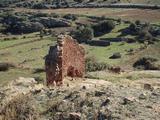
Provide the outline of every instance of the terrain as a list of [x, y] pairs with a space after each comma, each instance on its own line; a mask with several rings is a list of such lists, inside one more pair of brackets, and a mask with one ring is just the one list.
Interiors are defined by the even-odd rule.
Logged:
[[[37, 2], [29, 0], [0, 0], [0, 87], [0, 120], [47, 120], [129, 120], [153, 120], [159, 120], [160, 116], [160, 10], [156, 8], [157, 9], [117, 8], [63, 8], [62, 3], [54, 8], [56, 1], [48, 1], [38, 0]], [[45, 59], [50, 47], [56, 45], [57, 37], [64, 34], [72, 36], [85, 49], [86, 65], [86, 73], [84, 78], [75, 78], [65, 77], [63, 86], [46, 87]], [[77, 5], [90, 4], [136, 4], [151, 5], [155, 6], [160, 4], [159, 0], [118, 0], [114, 2], [110, 0], [105, 1], [99, 0], [88, 2], [84, 0], [82, 3], [77, 3]], [[69, 5], [76, 4], [72, 0], [68, 0]]]
[[[150, 119], [158, 120], [160, 116], [160, 88], [159, 90], [160, 81], [159, 79], [143, 80], [137, 81], [133, 81], [126, 84], [126, 79], [124, 84], [114, 84], [110, 82], [102, 80], [88, 79], [81, 79], [75, 78], [72, 82], [70, 78], [66, 78], [63, 87], [48, 88], [42, 84], [38, 84], [34, 79], [30, 78], [20, 78], [10, 83], [7, 88], [7, 86], [1, 88], [0, 100], [2, 101], [1, 110], [0, 118], [7, 120], [18, 118], [18, 120], [30, 118], [36, 120], [46, 120], [50, 119], [55, 120], [59, 119], [64, 120], [80, 119], [85, 120], [93, 119], [100, 120], [118, 120], [131, 119], [138, 120], [143, 119], [152, 120]], [[20, 111], [20, 113], [14, 112], [16, 111]], [[158, 72], [154, 74], [160, 74]]]

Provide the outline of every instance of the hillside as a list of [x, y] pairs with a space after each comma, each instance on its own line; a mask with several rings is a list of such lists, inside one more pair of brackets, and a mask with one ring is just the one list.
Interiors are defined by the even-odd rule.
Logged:
[[[7, 63], [12, 66], [7, 70], [3, 72], [0, 72], [0, 84], [5, 84], [11, 80], [15, 79], [20, 76], [25, 77], [34, 77], [42, 81], [45, 79], [44, 60], [45, 56], [49, 50], [49, 46], [56, 44], [56, 36], [59, 34], [70, 33], [78, 30], [76, 29], [82, 25], [89, 25], [94, 27], [97, 23], [101, 24], [101, 22], [106, 21], [111, 23], [112, 31], [106, 31], [99, 36], [93, 36], [93, 37], [90, 44], [84, 43], [82, 45], [86, 51], [86, 57], [93, 57], [99, 62], [105, 63], [107, 67], [112, 66], [119, 66], [126, 71], [134, 69], [133, 65], [136, 61], [142, 57], [149, 56], [157, 59], [156, 63], [158, 68], [160, 58], [159, 54], [160, 50], [158, 46], [160, 45], [160, 41], [154, 41], [154, 38], [158, 40], [160, 36], [159, 27], [159, 22], [158, 11], [144, 10], [138, 10], [138, 13], [143, 11], [143, 15], [139, 16], [135, 15], [136, 11], [133, 12], [133, 10], [128, 11], [129, 17], [125, 16], [128, 10], [116, 9], [106, 9], [90, 9], [89, 13], [87, 9], [73, 9], [65, 9], [65, 12], [63, 9], [51, 10], [39, 10], [17, 9], [8, 13], [8, 11], [1, 11], [0, 15], [2, 19], [0, 22], [1, 27], [0, 28], [1, 33], [0, 44], [0, 63]], [[138, 17], [140, 21], [140, 25], [135, 25], [136, 29], [140, 28], [144, 29], [145, 21], [151, 13], [154, 14], [155, 18], [148, 19], [148, 22], [152, 22], [145, 25], [149, 26], [145, 29], [149, 29], [149, 36], [151, 33], [151, 41], [144, 37], [141, 42], [139, 37], [139, 33], [135, 33], [134, 34], [135, 30], [130, 30], [130, 26], [136, 22]], [[88, 73], [86, 77], [107, 79], [108, 76], [102, 75], [100, 76], [96, 74], [97, 70], [95, 73]], [[111, 59], [109, 58], [116, 53], [120, 54], [120, 57], [116, 59]], [[94, 41], [101, 43], [101, 41], [107, 45], [105, 46], [101, 46], [94, 43]], [[147, 42], [152, 42], [146, 48], [143, 40]], [[133, 17], [135, 14], [133, 22], [128, 20], [128, 19]], [[69, 14], [73, 10], [75, 15]], [[109, 18], [110, 15], [115, 16], [115, 18]], [[123, 16], [120, 20], [118, 15]], [[115, 76], [116, 81], [119, 78]], [[5, 25], [8, 24], [8, 26]], [[103, 69], [102, 72], [103, 75]]]
[[113, 4], [130, 5], [134, 4], [139, 5], [140, 4], [149, 5], [160, 5], [160, 1], [158, 0], [82, 0], [78, 1], [74, 0], [64, 0], [60, 1], [52, 0], [39, 0], [35, 1], [31, 0], [0, 0], [0, 6], [3, 7], [7, 7], [9, 6], [16, 7], [14, 6], [18, 7], [22, 7], [22, 6], [26, 8], [35, 8], [42, 9], [51, 8], [68, 7], [70, 6], [74, 7], [81, 6], [85, 5], [88, 6], [88, 4], [96, 6], [99, 5], [106, 5]]
[[[0, 88], [1, 92], [0, 97], [0, 114], [0, 120], [10, 120], [14, 119], [19, 120], [35, 120], [46, 120], [50, 119], [55, 120], [59, 119], [64, 120], [91, 120], [89, 119], [103, 120], [110, 119], [114, 120], [135, 119], [133, 120], [146, 119], [146, 120], [153, 119], [158, 120], [160, 117], [160, 90], [159, 88], [160, 80], [156, 79], [151, 79], [147, 81], [140, 80], [129, 84], [125, 83], [121, 84], [115, 84], [103, 80], [83, 79], [77, 79], [70, 81], [70, 78], [65, 79], [65, 82], [62, 88], [56, 87], [50, 89], [43, 85], [38, 83], [32, 78], [20, 78], [11, 82], [8, 86]], [[155, 72], [155, 74], [159, 74], [159, 72]]]
[[[0, 120], [159, 120], [160, 116], [160, 9], [160, 0], [0, 0]], [[113, 4], [117, 3], [116, 8]], [[82, 1], [80, 3], [74, 1]]]
[[[107, 3], [116, 3], [114, 2], [121, 3], [127, 3], [142, 4], [156, 4], [154, 5], [159, 4], [160, 4], [160, 1], [158, 0], [104, 0], [106, 1], [102, 0], [92, 0], [95, 2], [100, 3], [104, 3], [102, 2]], [[9, 2], [16, 3], [26, 1], [34, 1], [32, 0], [0, 0], [0, 2]], [[63, 0], [69, 2], [74, 2], [74, 0]], [[57, 0], [49, 0], [49, 2], [53, 2]], [[87, 2], [90, 0], [83, 0], [81, 1]], [[36, 0], [39, 1], [47, 1], [45, 0]]]

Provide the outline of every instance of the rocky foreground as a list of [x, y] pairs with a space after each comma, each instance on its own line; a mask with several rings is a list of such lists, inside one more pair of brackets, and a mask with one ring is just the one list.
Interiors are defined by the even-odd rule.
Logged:
[[[0, 87], [0, 120], [159, 120], [160, 116], [160, 89], [159, 85], [144, 83], [138, 85], [133, 83], [132, 85], [126, 84], [115, 84], [102, 80], [82, 79], [78, 79], [70, 81], [70, 78], [66, 78], [65, 82], [63, 87], [59, 87], [47, 88], [43, 84], [39, 84], [32, 78], [20, 78], [12, 82], [6, 87]], [[160, 79], [155, 80], [160, 82]]]

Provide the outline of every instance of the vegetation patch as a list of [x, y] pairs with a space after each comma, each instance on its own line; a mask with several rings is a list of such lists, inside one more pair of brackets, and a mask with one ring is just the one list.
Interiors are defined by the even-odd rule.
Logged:
[[96, 71], [100, 71], [104, 70], [108, 68], [108, 65], [107, 64], [103, 62], [99, 62], [93, 57], [89, 57], [87, 58], [86, 59], [86, 71], [89, 72]]
[[143, 57], [141, 58], [134, 63], [133, 67], [140, 69], [149, 70], [160, 70], [160, 65], [155, 64], [155, 62], [159, 61], [155, 58], [149, 57]]
[[97, 24], [93, 26], [94, 34], [95, 37], [104, 35], [105, 34], [110, 32], [111, 30], [115, 28], [115, 25], [113, 21], [109, 20], [108, 21], [104, 21], [100, 22]]
[[28, 117], [31, 120], [39, 120], [39, 116], [34, 107], [32, 106], [34, 106], [29, 99], [32, 99], [28, 96], [23, 95], [19, 95], [14, 98], [5, 106], [4, 107], [2, 110], [2, 116], [3, 114], [2, 119], [5, 120], [28, 120]]

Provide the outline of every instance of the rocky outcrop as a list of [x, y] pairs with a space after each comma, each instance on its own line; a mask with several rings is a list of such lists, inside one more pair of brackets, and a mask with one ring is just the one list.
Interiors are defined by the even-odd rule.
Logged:
[[32, 20], [38, 22], [39, 22], [44, 25], [44, 26], [49, 28], [62, 27], [70, 27], [71, 26], [71, 22], [65, 19], [60, 18], [56, 18], [42, 17], [38, 18], [40, 19]]
[[47, 85], [61, 85], [64, 77], [66, 76], [75, 77], [83, 77], [83, 76], [85, 72], [85, 60], [84, 55], [85, 57], [85, 52], [83, 48], [83, 47], [80, 46], [72, 37], [68, 36], [60, 36], [57, 41], [57, 45], [55, 46], [50, 47], [49, 53], [46, 57], [45, 65], [46, 67], [46, 73]]

